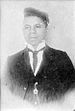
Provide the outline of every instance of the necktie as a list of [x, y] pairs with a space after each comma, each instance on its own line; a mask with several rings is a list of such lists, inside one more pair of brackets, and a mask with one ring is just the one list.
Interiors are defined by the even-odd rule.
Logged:
[[45, 49], [45, 47], [37, 51], [32, 51], [32, 50], [28, 48], [28, 52], [29, 51], [33, 53], [33, 65], [34, 73], [37, 65], [37, 56], [38, 52], [39, 52]]
[[34, 73], [37, 65], [37, 53], [39, 52], [35, 51], [33, 53], [33, 65]]

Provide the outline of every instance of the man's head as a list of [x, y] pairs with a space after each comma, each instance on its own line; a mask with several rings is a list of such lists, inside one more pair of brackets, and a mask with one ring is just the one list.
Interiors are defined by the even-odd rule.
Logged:
[[41, 41], [44, 40], [45, 37], [47, 32], [47, 28], [49, 21], [48, 15], [45, 13], [32, 8], [26, 8], [24, 11], [24, 26], [23, 31], [24, 29], [24, 34], [26, 42], [32, 45], [33, 47], [37, 47], [39, 43], [43, 42]]

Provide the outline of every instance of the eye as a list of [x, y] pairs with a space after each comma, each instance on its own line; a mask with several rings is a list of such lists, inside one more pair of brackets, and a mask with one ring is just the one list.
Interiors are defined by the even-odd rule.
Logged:
[[26, 25], [24, 26], [25, 30], [29, 30], [30, 28], [30, 26], [28, 25]]
[[42, 25], [38, 24], [37, 23], [36, 28], [41, 28], [41, 26]]

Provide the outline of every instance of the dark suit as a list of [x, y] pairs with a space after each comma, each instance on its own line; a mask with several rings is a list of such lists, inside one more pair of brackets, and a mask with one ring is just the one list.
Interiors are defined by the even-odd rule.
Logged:
[[29, 62], [29, 57], [27, 49], [23, 50], [20, 52], [8, 58], [8, 65], [7, 75], [8, 73], [7, 80], [7, 84], [13, 93], [19, 95], [24, 98], [29, 99], [31, 98], [31, 102], [34, 97], [33, 90], [34, 90], [34, 86], [37, 81], [38, 85], [37, 83], [38, 94], [41, 102], [42, 101], [48, 101], [57, 99], [63, 96], [66, 92], [75, 88], [75, 73], [74, 68], [71, 61], [66, 53], [62, 51], [56, 50], [47, 46], [46, 47], [43, 54], [43, 62], [41, 64], [39, 71], [38, 71], [36, 76], [34, 76], [34, 75]]

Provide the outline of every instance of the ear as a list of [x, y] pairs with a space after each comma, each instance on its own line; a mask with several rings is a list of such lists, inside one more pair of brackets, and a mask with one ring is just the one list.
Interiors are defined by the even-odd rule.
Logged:
[[48, 32], [48, 27], [45, 27], [45, 31], [47, 35]]
[[24, 34], [24, 26], [22, 26], [22, 30]]
[[48, 33], [48, 27], [47, 25], [46, 30]]

